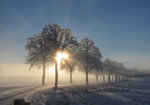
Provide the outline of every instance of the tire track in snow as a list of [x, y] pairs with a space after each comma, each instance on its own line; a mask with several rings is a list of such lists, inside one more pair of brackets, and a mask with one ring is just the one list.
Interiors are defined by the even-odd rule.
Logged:
[[0, 105], [12, 105], [14, 99], [18, 99], [19, 98], [20, 99], [21, 98], [25, 99], [24, 98], [28, 99], [26, 98], [28, 97], [32, 94], [30, 93], [34, 93], [32, 91], [37, 89], [38, 88], [39, 88], [39, 86], [37, 87], [27, 87], [19, 89], [16, 90], [16, 87], [13, 91], [13, 89], [6, 91], [4, 92], [6, 93], [1, 94], [0, 101]]

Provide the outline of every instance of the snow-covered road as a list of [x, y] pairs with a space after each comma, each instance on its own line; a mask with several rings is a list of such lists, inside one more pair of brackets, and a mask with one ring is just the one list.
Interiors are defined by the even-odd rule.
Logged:
[[25, 87], [0, 87], [0, 105], [12, 105], [12, 104], [15, 98], [16, 99], [22, 99], [22, 98], [26, 100], [27, 102], [31, 96], [32, 98], [32, 94], [33, 94], [39, 91], [50, 87], [44, 86], [45, 87], [39, 86], [34, 87], [28, 86]]

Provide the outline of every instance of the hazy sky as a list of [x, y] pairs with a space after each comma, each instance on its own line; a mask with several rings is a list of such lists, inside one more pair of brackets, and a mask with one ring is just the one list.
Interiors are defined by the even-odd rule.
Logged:
[[109, 58], [120, 61], [125, 63], [126, 66], [131, 67], [136, 66], [143, 69], [147, 69], [150, 68], [150, 0], [0, 0], [0, 65], [1, 71], [0, 75], [5, 74], [11, 75], [16, 74], [21, 75], [21, 73], [28, 73], [28, 67], [25, 63], [25, 58], [27, 55], [27, 51], [25, 51], [24, 47], [27, 37], [31, 36], [36, 33], [39, 33], [46, 24], [50, 23], [57, 23], [64, 27], [71, 28], [74, 34], [78, 40], [87, 36], [88, 37], [95, 41], [96, 45], [100, 48], [104, 58]]

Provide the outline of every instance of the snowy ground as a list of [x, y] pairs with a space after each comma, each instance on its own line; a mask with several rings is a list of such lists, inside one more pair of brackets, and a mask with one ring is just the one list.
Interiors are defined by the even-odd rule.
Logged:
[[35, 87], [22, 87], [4, 88], [0, 88], [0, 105], [6, 105], [11, 104], [12, 100], [18, 98], [23, 98], [27, 101], [28, 101], [34, 105], [150, 105], [150, 77], [145, 77], [141, 78], [136, 78], [126, 81], [124, 81], [116, 83], [110, 83], [90, 85], [89, 87], [82, 85], [64, 86], [60, 86], [60, 87], [56, 89], [49, 86], [45, 86], [43, 87], [39, 86]]
[[150, 105], [150, 78], [138, 78], [128, 81], [124, 81], [116, 83], [110, 83], [95, 85], [90, 85], [89, 87], [83, 86], [64, 86], [57, 89], [53, 88], [51, 88], [35, 93], [30, 99], [31, 103], [35, 105]]

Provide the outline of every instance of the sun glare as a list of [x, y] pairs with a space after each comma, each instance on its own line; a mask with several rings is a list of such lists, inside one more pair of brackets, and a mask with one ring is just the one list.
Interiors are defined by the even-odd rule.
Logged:
[[[61, 70], [60, 69], [60, 68], [61, 64], [63, 61], [64, 60], [68, 59], [68, 53], [66, 52], [57, 52], [56, 57], [57, 58], [55, 58], [57, 62], [57, 66], [58, 70], [60, 70], [59, 73], [61, 73], [61, 76], [63, 73], [63, 76], [65, 72]], [[49, 70], [50, 74], [54, 74], [55, 72], [55, 65], [51, 65], [49, 68]]]
[[64, 60], [68, 58], [68, 54], [65, 52], [58, 52], [56, 56], [56, 60], [59, 65], [61, 64], [62, 60]]

